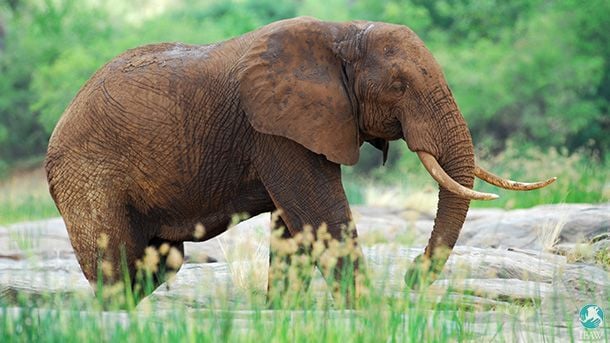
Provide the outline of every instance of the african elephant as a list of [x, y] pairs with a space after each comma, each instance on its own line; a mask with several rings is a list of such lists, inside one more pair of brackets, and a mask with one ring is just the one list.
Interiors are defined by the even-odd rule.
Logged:
[[[555, 179], [529, 184], [500, 179], [476, 166], [470, 133], [437, 62], [415, 33], [405, 26], [361, 21], [340, 23], [320, 21], [309, 17], [274, 22], [257, 30], [226, 41], [211, 45], [157, 44], [134, 48], [111, 60], [91, 77], [68, 107], [51, 135], [45, 164], [50, 192], [65, 222], [79, 262], [88, 281], [95, 282], [100, 275], [99, 237], [105, 237], [103, 259], [112, 262], [104, 273], [109, 281], [121, 274], [120, 265], [126, 267], [130, 280], [134, 280], [136, 265], [148, 246], [161, 247], [165, 242], [183, 254], [183, 241], [205, 241], [225, 231], [234, 213], [257, 214], [281, 209], [278, 225], [287, 227], [283, 237], [295, 236], [307, 225], [316, 228], [325, 223], [332, 238], [340, 241], [353, 218], [342, 186], [340, 165], [354, 165], [358, 160], [360, 146], [366, 141], [387, 152], [388, 141], [404, 138], [409, 149], [417, 154], [428, 171], [439, 184], [438, 210], [429, 243], [418, 261], [437, 261], [429, 267], [439, 272], [448, 256], [436, 253], [439, 247], [453, 248], [472, 199], [492, 199], [497, 196], [472, 190], [475, 175], [502, 188], [529, 189], [543, 187]], [[340, 269], [347, 264], [358, 272], [360, 258], [348, 259], [338, 259], [334, 277], [341, 279]], [[206, 231], [197, 235], [193, 228], [201, 222]]]

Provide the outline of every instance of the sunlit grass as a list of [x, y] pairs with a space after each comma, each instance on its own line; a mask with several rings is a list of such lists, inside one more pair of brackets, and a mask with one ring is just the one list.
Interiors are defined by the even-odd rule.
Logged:
[[[479, 191], [495, 193], [501, 195], [499, 199], [491, 201], [471, 201], [471, 207], [527, 208], [544, 204], [573, 203], [597, 203], [610, 201], [610, 155], [604, 159], [581, 152], [569, 152], [552, 148], [546, 150], [534, 147], [526, 148], [518, 148], [509, 142], [505, 151], [495, 154], [484, 151], [477, 152], [477, 163], [496, 174], [509, 179], [528, 182], [544, 180], [554, 176], [559, 177], [556, 182], [542, 189], [522, 192], [501, 189], [477, 179], [474, 188]], [[352, 204], [362, 204], [405, 207], [405, 199], [416, 193], [424, 193], [436, 196], [438, 187], [434, 180], [426, 172], [415, 154], [409, 151], [401, 144], [396, 144], [391, 147], [400, 150], [400, 159], [383, 167], [379, 166], [366, 174], [357, 171], [357, 167], [344, 167], [344, 184], [348, 198]], [[378, 197], [366, 197], [371, 193], [376, 193]]]
[[545, 150], [533, 147], [519, 149], [513, 144], [509, 144], [506, 150], [496, 155], [482, 153], [481, 164], [488, 169], [493, 170], [502, 176], [516, 180], [531, 181], [543, 180], [553, 176], [559, 177], [556, 182], [542, 189], [525, 192], [516, 192], [499, 189], [478, 180], [474, 187], [483, 191], [495, 191], [501, 196], [500, 200], [489, 202], [476, 202], [472, 205], [483, 207], [527, 208], [542, 204], [569, 203], [596, 203], [610, 201], [610, 156], [606, 156], [605, 160], [601, 160], [597, 157], [588, 155], [583, 152], [576, 152], [570, 153], [565, 150], [559, 150], [552, 148]]
[[[3, 342], [24, 341], [45, 341], [80, 342], [87, 341], [162, 341], [221, 342], [335, 342], [346, 341], [375, 342], [384, 341], [429, 342], [463, 341], [477, 336], [470, 328], [472, 314], [465, 311], [449, 314], [440, 310], [436, 316], [415, 304], [412, 308], [396, 305], [381, 309], [376, 307], [363, 311], [340, 311], [319, 309], [270, 311], [258, 308], [242, 312], [223, 310], [191, 310], [177, 303], [173, 311], [156, 311], [146, 314], [135, 312], [110, 317], [97, 310], [89, 310], [85, 312], [48, 310], [33, 308], [6, 309], [0, 313], [0, 338]], [[492, 326], [489, 330], [490, 338], [497, 329]]]
[[[1, 342], [26, 341], [64, 341], [68, 342], [97, 341], [147, 341], [154, 337], [155, 341], [188, 341], [205, 342], [209, 341], [278, 342], [337, 342], [341, 341], [378, 342], [392, 341], [407, 342], [450, 342], [477, 339], [512, 341], [518, 336], [536, 340], [544, 337], [552, 339], [554, 332], [544, 332], [544, 327], [533, 331], [521, 331], [520, 326], [524, 318], [532, 317], [540, 310], [530, 302], [495, 305], [472, 305], [468, 300], [473, 294], [459, 291], [449, 283], [445, 287], [425, 288], [415, 292], [406, 288], [401, 292], [390, 295], [382, 288], [372, 289], [367, 299], [355, 310], [338, 308], [327, 301], [302, 301], [298, 307], [282, 306], [271, 311], [266, 307], [263, 294], [248, 295], [240, 292], [238, 296], [243, 298], [239, 306], [225, 293], [218, 293], [215, 305], [205, 308], [176, 299], [171, 305], [153, 300], [143, 303], [131, 311], [104, 311], [91, 295], [48, 295], [38, 299], [18, 294], [11, 303], [0, 296], [0, 338]], [[203, 291], [210, 285], [192, 285], [194, 291]], [[316, 295], [308, 291], [300, 294], [304, 299]], [[561, 325], [574, 326], [573, 322], [562, 322]], [[255, 289], [260, 286], [249, 285]]]
[[48, 191], [48, 188], [44, 172], [41, 168], [40, 168], [12, 174], [4, 180], [0, 180], [0, 225], [59, 216], [59, 214]]

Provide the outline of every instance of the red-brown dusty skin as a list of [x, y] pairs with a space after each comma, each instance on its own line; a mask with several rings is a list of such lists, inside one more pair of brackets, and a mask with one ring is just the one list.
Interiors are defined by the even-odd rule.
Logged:
[[[450, 178], [472, 189], [475, 169], [473, 147], [469, 131], [436, 61], [420, 39], [408, 27], [374, 22], [329, 23], [307, 17], [276, 22], [231, 40], [212, 45], [158, 44], [131, 49], [108, 62], [87, 82], [64, 113], [49, 142], [46, 168], [50, 191], [66, 223], [73, 246], [87, 279], [94, 283], [98, 276], [98, 253], [101, 243], [107, 263], [107, 282], [117, 281], [122, 250], [132, 279], [147, 246], [160, 246], [166, 242], [183, 252], [183, 241], [208, 239], [225, 231], [233, 214], [245, 212], [251, 215], [278, 209], [290, 235], [298, 234], [306, 224], [316, 227], [325, 222], [332, 237], [339, 240], [352, 218], [341, 182], [340, 164], [356, 164], [360, 146], [366, 141], [387, 152], [387, 141], [403, 138], [411, 150], [430, 153]], [[441, 187], [435, 227], [423, 257], [434, 258], [438, 247], [453, 248], [468, 210], [469, 201]], [[205, 225], [205, 235], [194, 234], [196, 222]], [[446, 257], [439, 257], [441, 268]]]

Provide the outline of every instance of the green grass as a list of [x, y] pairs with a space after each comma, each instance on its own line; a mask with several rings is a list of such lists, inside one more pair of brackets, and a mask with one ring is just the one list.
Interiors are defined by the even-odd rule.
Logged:
[[[0, 342], [40, 341], [61, 342], [105, 341], [119, 342], [162, 341], [217, 342], [237, 341], [244, 342], [458, 342], [480, 338], [512, 341], [511, 337], [518, 336], [519, 317], [530, 315], [537, 310], [531, 306], [511, 305], [493, 308], [479, 308], [466, 305], [458, 298], [450, 298], [448, 293], [430, 297], [425, 290], [416, 295], [407, 290], [403, 294], [392, 297], [374, 295], [357, 310], [334, 309], [327, 304], [308, 305], [303, 307], [269, 310], [263, 305], [260, 297], [237, 309], [226, 299], [216, 299], [219, 305], [213, 309], [195, 308], [183, 303], [177, 302], [170, 307], [158, 307], [155, 302], [143, 305], [132, 311], [103, 311], [93, 298], [72, 296], [60, 297], [49, 295], [45, 301], [35, 301], [25, 296], [19, 297], [16, 304], [6, 304], [0, 297]], [[534, 341], [540, 335], [551, 341], [556, 333], [536, 329], [529, 334]], [[570, 322], [560, 324], [572, 327], [576, 323]]]
[[32, 196], [27, 196], [22, 198], [21, 198], [19, 202], [10, 202], [0, 198], [0, 224], [6, 224], [15, 223], [23, 221], [36, 220], [60, 216], [51, 198], [43, 198]]
[[548, 149], [546, 152], [534, 147], [517, 149], [510, 143], [507, 150], [493, 156], [488, 153], [483, 155], [482, 165], [504, 177], [522, 181], [532, 181], [543, 180], [556, 175], [559, 179], [554, 183], [542, 189], [524, 192], [518, 192], [503, 190], [485, 183], [479, 180], [475, 185], [475, 189], [483, 191], [496, 192], [502, 197], [496, 201], [482, 202], [473, 202], [475, 207], [527, 208], [543, 204], [566, 203], [597, 203], [610, 201], [610, 155], [601, 160], [597, 157], [588, 155], [582, 152], [569, 153], [565, 150]]
[[36, 168], [16, 173], [14, 173], [5, 179], [0, 181], [0, 225], [9, 224], [24, 221], [36, 220], [60, 216], [48, 191], [44, 173], [41, 168]]
[[394, 340], [416, 342], [422, 337], [426, 337], [425, 341], [460, 341], [474, 337], [461, 327], [467, 323], [458, 321], [453, 325], [432, 323], [426, 318], [411, 318], [403, 319], [402, 313], [388, 311], [389, 320], [380, 319], [378, 311], [375, 316], [362, 314], [347, 314], [341, 317], [330, 311], [304, 311], [295, 316], [293, 312], [280, 311], [267, 315], [262, 311], [255, 310], [248, 323], [237, 323], [233, 313], [226, 311], [201, 311], [191, 312], [181, 309], [167, 314], [152, 316], [127, 315], [128, 323], [124, 324], [100, 321], [101, 314], [93, 312], [84, 315], [72, 313], [59, 312], [42, 314], [24, 310], [15, 321], [6, 320], [0, 338], [3, 342], [22, 341], [36, 342], [41, 341], [76, 342], [93, 341], [131, 342], [150, 341], [153, 337], [155, 341], [200, 342], [328, 342], [355, 341], [366, 342]]
[[[163, 304], [158, 298], [148, 299], [133, 310], [103, 310], [95, 297], [84, 294], [46, 294], [34, 296], [19, 292], [12, 297], [0, 296], [0, 342], [74, 342], [97, 341], [128, 342], [170, 341], [185, 342], [418, 342], [458, 342], [475, 340], [492, 341], [515, 341], [517, 337], [530, 341], [560, 341], [558, 330], [565, 329], [562, 338], [569, 335], [573, 341], [581, 338], [574, 328], [580, 325], [570, 309], [560, 300], [555, 307], [567, 314], [542, 320], [540, 303], [536, 301], [520, 301], [497, 297], [508, 302], [492, 305], [474, 304], [467, 299], [477, 295], [467, 292], [460, 292], [450, 286], [443, 289], [425, 287], [415, 292], [405, 287], [402, 292], [389, 296], [383, 285], [378, 288], [369, 288], [370, 292], [359, 302], [356, 310], [335, 308], [327, 297], [321, 297], [310, 291], [299, 292], [298, 296], [302, 300], [297, 307], [280, 303], [275, 310], [268, 310], [263, 293], [253, 291], [256, 285], [243, 285], [236, 300], [221, 292], [207, 308], [177, 300]], [[609, 326], [594, 332], [608, 340]], [[194, 291], [211, 285], [192, 285]]]
[[[554, 176], [559, 177], [556, 182], [542, 189], [522, 192], [505, 190], [488, 184], [480, 180], [476, 179], [474, 190], [499, 194], [501, 198], [491, 201], [472, 201], [471, 207], [492, 207], [509, 209], [516, 208], [527, 208], [544, 204], [573, 203], [597, 203], [610, 201], [610, 155], [602, 159], [579, 151], [570, 153], [565, 150], [516, 147], [510, 142], [504, 152], [494, 154], [484, 151], [477, 152], [477, 163], [496, 174], [509, 179], [528, 182], [544, 180]], [[402, 144], [394, 144], [391, 149], [396, 148], [400, 157], [397, 161], [391, 161], [384, 167], [380, 166], [365, 174], [360, 171], [358, 167], [343, 167], [344, 175], [343, 181], [348, 198], [352, 204], [376, 203], [375, 199], [367, 199], [367, 191], [377, 188], [377, 193], [387, 191], [396, 195], [396, 201], [392, 206], [403, 207], [410, 195], [423, 192], [436, 197], [439, 187], [426, 171], [415, 154], [411, 152]]]

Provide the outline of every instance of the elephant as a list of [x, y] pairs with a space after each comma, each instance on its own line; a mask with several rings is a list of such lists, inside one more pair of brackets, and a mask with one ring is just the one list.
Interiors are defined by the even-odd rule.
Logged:
[[[339, 242], [351, 241], [359, 252], [352, 214], [342, 185], [341, 165], [353, 165], [359, 160], [359, 149], [366, 141], [386, 154], [389, 141], [403, 139], [439, 185], [438, 207], [429, 243], [415, 265], [427, 265], [426, 274], [439, 273], [448, 257], [440, 248], [453, 249], [461, 229], [471, 200], [490, 200], [498, 196], [473, 190], [474, 177], [507, 189], [528, 190], [549, 185], [555, 178], [533, 183], [512, 182], [487, 172], [475, 163], [473, 145], [469, 130], [439, 66], [420, 38], [406, 26], [368, 21], [330, 22], [304, 16], [274, 22], [238, 37], [210, 45], [167, 43], [147, 45], [126, 51], [100, 68], [84, 85], [62, 115], [51, 136], [44, 164], [50, 192], [65, 222], [74, 251], [84, 274], [91, 283], [134, 282], [138, 266], [150, 247], [171, 249], [184, 256], [184, 241], [206, 241], [226, 231], [234, 213], [254, 215], [280, 210], [273, 228], [284, 228], [281, 238], [294, 237], [310, 226], [316, 232], [323, 225], [330, 236]], [[351, 258], [340, 256], [330, 276], [340, 281], [347, 277], [340, 270], [363, 271], [361, 253]], [[422, 275], [413, 266], [406, 275], [412, 286], [419, 283]], [[150, 292], [164, 280], [157, 278]], [[346, 282], [356, 288], [353, 278]], [[193, 230], [199, 223], [204, 230]], [[165, 263], [163, 257], [153, 262]]]

